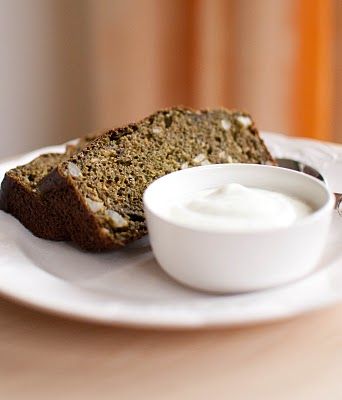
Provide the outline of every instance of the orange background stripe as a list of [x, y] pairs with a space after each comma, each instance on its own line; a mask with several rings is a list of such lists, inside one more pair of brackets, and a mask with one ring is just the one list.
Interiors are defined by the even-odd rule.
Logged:
[[332, 139], [331, 127], [333, 100], [333, 95], [332, 91], [333, 83], [333, 62], [332, 45], [334, 29], [333, 18], [333, 0], [302, 0], [297, 3], [298, 7], [296, 11], [297, 41], [298, 45], [293, 90], [293, 98], [294, 134], [301, 136], [307, 136], [327, 140]]

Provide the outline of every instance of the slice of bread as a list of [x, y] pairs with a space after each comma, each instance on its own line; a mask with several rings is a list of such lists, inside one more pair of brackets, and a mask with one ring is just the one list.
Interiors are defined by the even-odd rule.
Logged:
[[37, 190], [37, 187], [41, 180], [57, 166], [61, 162], [67, 159], [73, 154], [86, 146], [97, 135], [93, 134], [81, 139], [74, 144], [70, 144], [66, 146], [65, 153], [61, 154], [56, 153], [44, 154], [38, 157], [29, 163], [11, 170], [6, 173], [1, 185], [0, 200], [0, 208], [16, 217], [20, 222], [34, 234], [39, 237], [52, 240], [69, 240], [69, 233], [65, 230], [63, 222], [53, 207], [51, 208], [41, 197]]
[[49, 173], [60, 162], [69, 157], [65, 154], [49, 153], [51, 154], [43, 154], [24, 166], [20, 166], [7, 172], [1, 185], [0, 208], [16, 217], [22, 224], [34, 234], [39, 237], [55, 240], [68, 240], [68, 234], [64, 227], [63, 223], [53, 209], [49, 208], [46, 203], [37, 192], [37, 186], [41, 179]]
[[174, 108], [160, 111], [140, 121], [118, 129], [110, 130], [93, 141], [83, 150], [75, 154], [69, 159], [58, 164], [56, 168], [40, 182], [39, 189], [50, 210], [54, 209], [60, 217], [71, 239], [84, 249], [92, 251], [99, 251], [121, 247], [128, 243], [145, 235], [146, 231], [142, 200], [143, 192], [152, 181], [166, 174], [183, 168], [214, 163], [240, 162], [245, 163], [274, 163], [273, 159], [259, 135], [250, 116], [246, 113], [229, 111], [223, 109], [198, 111], [182, 108]]

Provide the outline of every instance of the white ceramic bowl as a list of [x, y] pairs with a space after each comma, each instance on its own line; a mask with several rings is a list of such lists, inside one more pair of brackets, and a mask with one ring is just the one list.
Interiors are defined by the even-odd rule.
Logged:
[[[334, 205], [334, 197], [323, 183], [305, 174], [273, 166], [241, 164], [223, 164], [197, 167], [171, 173], [153, 182], [144, 193], [144, 207], [151, 244], [155, 257], [162, 268], [171, 276], [182, 283], [198, 289], [214, 292], [238, 292], [262, 289], [289, 282], [302, 277], [314, 270], [324, 249]], [[239, 183], [243, 185], [276, 191], [291, 195], [311, 205], [315, 211], [289, 227], [248, 232], [223, 231], [218, 232], [192, 228], [173, 222], [167, 214], [168, 205], [187, 194], [201, 190], [208, 189], [232, 182]]]

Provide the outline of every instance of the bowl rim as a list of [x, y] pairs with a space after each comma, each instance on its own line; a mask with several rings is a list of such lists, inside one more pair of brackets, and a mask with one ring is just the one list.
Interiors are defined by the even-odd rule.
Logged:
[[[316, 221], [324, 214], [330, 215], [334, 208], [335, 201], [335, 197], [333, 193], [326, 184], [315, 178], [305, 173], [277, 166], [272, 165], [237, 163], [224, 163], [220, 164], [214, 164], [203, 166], [198, 166], [172, 172], [161, 177], [152, 182], [145, 190], [143, 194], [143, 202], [144, 208], [148, 210], [153, 216], [162, 221], [175, 227], [194, 233], [199, 232], [214, 235], [231, 235], [235, 236], [240, 235], [242, 236], [266, 234], [278, 232], [283, 232], [290, 229], [307, 225]], [[209, 229], [201, 227], [192, 227], [172, 220], [172, 219], [162, 215], [154, 210], [149, 203], [149, 198], [151, 190], [163, 180], [170, 179], [171, 175], [188, 175], [201, 170], [229, 168], [247, 168], [281, 170], [290, 175], [296, 175], [301, 177], [301, 179], [306, 179], [321, 187], [327, 193], [327, 199], [323, 205], [313, 212], [308, 215], [301, 218], [288, 226], [272, 228], [259, 228], [248, 231], [230, 230], [221, 230]], [[147, 213], [145, 213], [147, 224], [148, 226], [148, 220]]]

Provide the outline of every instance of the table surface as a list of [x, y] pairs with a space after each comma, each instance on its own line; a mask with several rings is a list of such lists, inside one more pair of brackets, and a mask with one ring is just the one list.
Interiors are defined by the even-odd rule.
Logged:
[[221, 399], [230, 398], [236, 400], [269, 400], [298, 399], [303, 400], [342, 399], [341, 371], [342, 367], [342, 305], [337, 305], [289, 320], [242, 328], [195, 331], [156, 331], [127, 329], [77, 322], [44, 314], [0, 298], [0, 399], [50, 400], [61, 399], [85, 400], [92, 399], [187, 400]]
[[286, 321], [251, 327], [202, 331], [176, 331], [172, 332], [124, 329], [76, 322], [43, 314], [0, 299], [0, 398], [8, 400], [17, 399], [53, 400], [58, 399], [139, 399], [157, 400], [164, 399], [191, 400], [231, 398], [235, 400], [244, 399], [302, 399], [342, 399], [341, 373], [342, 359], [342, 309], [341, 305]]

